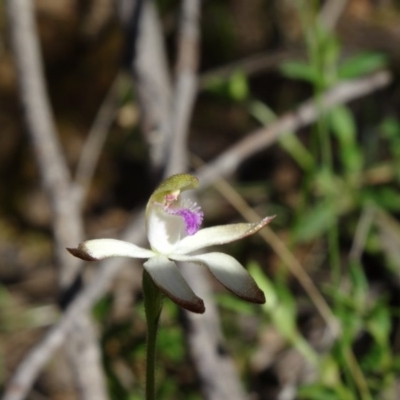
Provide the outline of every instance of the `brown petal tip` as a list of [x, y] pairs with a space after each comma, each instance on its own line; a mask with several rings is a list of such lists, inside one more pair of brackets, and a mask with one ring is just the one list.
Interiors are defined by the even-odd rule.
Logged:
[[197, 301], [194, 305], [193, 303], [182, 305], [181, 306], [189, 311], [199, 314], [203, 314], [205, 312], [205, 308], [203, 300], [199, 299], [199, 301]]
[[69, 252], [74, 256], [83, 260], [88, 261], [97, 261], [97, 259], [91, 256], [86, 252], [81, 249], [81, 246], [77, 247], [79, 248], [66, 248], [68, 252]]
[[160, 288], [164, 293], [169, 298], [180, 307], [197, 314], [203, 314], [205, 311], [205, 307], [204, 302], [201, 298], [197, 297], [192, 301], [186, 301], [175, 296], [165, 290], [164, 288], [160, 287]]
[[253, 302], [257, 304], [264, 304], [266, 303], [266, 299], [263, 291], [259, 290], [254, 298]]
[[[257, 287], [246, 294], [234, 292], [232, 292], [242, 299], [251, 303], [258, 304], [264, 304], [266, 303], [266, 299], [263, 291]], [[231, 291], [233, 290], [228, 289]]]

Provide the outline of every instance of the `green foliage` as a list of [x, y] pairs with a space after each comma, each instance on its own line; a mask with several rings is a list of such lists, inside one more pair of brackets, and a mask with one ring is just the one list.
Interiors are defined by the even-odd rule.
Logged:
[[210, 92], [214, 94], [223, 99], [235, 102], [242, 102], [248, 99], [249, 93], [249, 89], [248, 84], [247, 77], [241, 70], [235, 70], [227, 79], [217, 78], [213, 78], [209, 80], [207, 85]]
[[351, 174], [360, 172], [363, 165], [363, 161], [362, 152], [357, 142], [357, 136], [355, 122], [351, 112], [346, 106], [338, 106], [329, 112], [328, 116], [332, 134], [337, 138], [339, 146], [339, 156], [343, 166], [345, 173]]
[[338, 68], [338, 77], [341, 79], [351, 79], [359, 77], [373, 72], [386, 66], [388, 61], [386, 55], [380, 53], [368, 52], [364, 52], [355, 55], [347, 59], [340, 64]]
[[[107, 373], [110, 398], [117, 400], [143, 399], [144, 387], [144, 367], [146, 363], [146, 347], [144, 343], [146, 332], [144, 307], [142, 302], [137, 303], [130, 319], [118, 324], [109, 320], [113, 302], [112, 296], [107, 296], [97, 303], [94, 312], [95, 318], [108, 328], [103, 332], [102, 342], [104, 357], [103, 362]], [[156, 376], [157, 398], [173, 398], [179, 400], [201, 400], [196, 386], [189, 386], [182, 390], [181, 378], [191, 374], [191, 369], [187, 367], [188, 363], [183, 329], [178, 322], [179, 316], [179, 308], [173, 303], [165, 300], [161, 320], [162, 327], [158, 334], [157, 359]], [[132, 381], [125, 379], [131, 373], [136, 379]]]
[[384, 186], [382, 187], [378, 187], [364, 190], [366, 191], [363, 194], [365, 199], [380, 207], [389, 211], [395, 212], [400, 210], [400, 194], [398, 189], [392, 187]]
[[328, 231], [335, 222], [338, 212], [338, 207], [337, 203], [327, 200], [318, 203], [310, 209], [302, 213], [293, 229], [293, 237], [295, 241], [302, 242], [307, 242], [320, 237]]
[[319, 79], [318, 70], [311, 65], [307, 62], [299, 61], [287, 61], [281, 65], [280, 69], [283, 75], [285, 75], [287, 78], [304, 81], [310, 83], [314, 83]]
[[229, 294], [219, 294], [216, 298], [219, 306], [226, 310], [233, 312], [237, 314], [246, 315], [255, 315], [256, 311], [255, 306], [247, 302], [244, 302], [240, 299]]
[[343, 400], [355, 400], [357, 399], [351, 391], [351, 390], [342, 385], [337, 385], [333, 387], [328, 387], [322, 384], [312, 384], [303, 386], [299, 391], [299, 399], [304, 400], [321, 400], [319, 399], [336, 400], [340, 399]]
[[[363, 145], [355, 116], [349, 106], [341, 105], [328, 111], [320, 109], [320, 117], [309, 140], [301, 141], [291, 133], [283, 136], [297, 139], [289, 141], [280, 140], [280, 145], [305, 173], [301, 200], [290, 230], [292, 243], [317, 243], [327, 236], [329, 257], [326, 261], [333, 273], [330, 284], [324, 286], [324, 291], [343, 330], [331, 348], [320, 354], [310, 350], [319, 365], [318, 378], [312, 383], [301, 387], [298, 394], [300, 399], [352, 399], [371, 400], [392, 392], [399, 364], [391, 349], [390, 337], [392, 333], [393, 312], [390, 308], [388, 297], [379, 294], [377, 299], [371, 299], [371, 288], [364, 271], [364, 266], [359, 258], [343, 259], [339, 239], [345, 237], [347, 231], [351, 235], [347, 240], [354, 241], [356, 236], [354, 220], [361, 225], [359, 216], [367, 204], [389, 212], [399, 212], [400, 193], [390, 180], [388, 185], [369, 184], [369, 171], [380, 165], [380, 156], [386, 153], [375, 149], [375, 159], [366, 159]], [[341, 46], [334, 34], [320, 26], [311, 3], [302, 2], [299, 7], [308, 51], [308, 60], [291, 60], [282, 64], [281, 73], [287, 78], [306, 82], [313, 87], [317, 106], [322, 92], [345, 79], [354, 79], [373, 72], [387, 65], [387, 58], [381, 54], [368, 52], [357, 54], [343, 60], [341, 54]], [[282, 282], [275, 283], [264, 276], [260, 269], [252, 266], [251, 271], [267, 295], [267, 304], [264, 308], [270, 321], [288, 342], [307, 358], [291, 337], [299, 335], [296, 320], [295, 298]], [[388, 118], [379, 126], [382, 133], [380, 145], [387, 143], [386, 151], [392, 156], [384, 172], [394, 170], [394, 177], [400, 177], [400, 124], [396, 118]], [[364, 251], [376, 255], [386, 251], [392, 252], [394, 247], [387, 244], [388, 232], [384, 231], [388, 225], [382, 222], [380, 236], [372, 229], [365, 233]], [[269, 124], [276, 117], [266, 104], [253, 103], [250, 111], [262, 124]], [[359, 342], [367, 341], [360, 354], [353, 353]], [[311, 143], [318, 143], [320, 148], [310, 147]], [[341, 224], [345, 229], [339, 231]]]
[[[305, 362], [318, 366], [315, 381], [299, 388], [298, 398], [306, 400], [330, 399], [335, 400], [371, 400], [377, 398], [395, 399], [397, 395], [392, 396], [400, 364], [399, 357], [393, 354], [390, 338], [393, 333], [394, 310], [390, 309], [390, 298], [383, 293], [373, 294], [363, 261], [359, 256], [349, 255], [351, 245], [358, 244], [362, 217], [368, 206], [387, 213], [400, 211], [400, 193], [393, 180], [400, 181], [400, 121], [394, 117], [386, 118], [375, 130], [382, 134], [375, 137], [373, 148], [368, 148], [370, 142], [364, 140], [364, 135], [375, 133], [361, 131], [357, 117], [350, 106], [339, 105], [327, 111], [319, 108], [319, 119], [307, 136], [301, 137], [292, 132], [284, 132], [279, 140], [279, 145], [303, 172], [297, 208], [286, 210], [286, 215], [290, 215], [287, 227], [292, 245], [305, 246], [326, 244], [327, 257], [323, 257], [324, 265], [331, 277], [329, 284], [325, 284], [321, 289], [342, 329], [340, 335], [323, 351], [315, 351], [303, 335], [298, 326], [298, 299], [290, 292], [288, 280], [268, 278], [257, 263], [250, 263], [248, 269], [266, 295], [267, 303], [263, 305], [262, 326], [272, 325], [286, 341], [288, 347], [292, 347], [304, 357]], [[344, 80], [362, 77], [386, 66], [388, 61], [385, 55], [374, 52], [363, 52], [344, 57], [341, 44], [334, 32], [326, 30], [317, 20], [314, 2], [299, 1], [299, 13], [302, 21], [307, 49], [307, 60], [286, 60], [280, 67], [281, 74], [291, 80], [306, 82], [312, 87], [317, 108], [324, 92]], [[375, 214], [379, 221], [361, 229], [364, 235], [361, 250], [366, 256], [383, 257], [387, 260], [384, 267], [389, 273], [398, 275], [399, 240], [393, 242], [394, 232], [400, 232], [400, 224], [393, 221], [389, 222]], [[252, 97], [246, 77], [243, 73], [235, 73], [227, 80], [216, 82], [211, 90], [228, 101], [244, 103], [252, 117], [267, 128], [278, 118], [270, 106]], [[259, 317], [255, 308], [229, 296], [219, 296], [219, 304], [224, 310], [240, 315]], [[344, 249], [342, 243], [351, 243]]]
[[384, 138], [388, 144], [388, 150], [392, 158], [393, 168], [394, 173], [395, 177], [398, 182], [400, 181], [400, 121], [397, 119], [392, 117], [388, 117], [381, 123], [380, 130]]
[[251, 263], [248, 268], [250, 273], [254, 278], [261, 289], [263, 290], [267, 300], [263, 307], [266, 315], [271, 321], [279, 332], [298, 352], [302, 354], [307, 361], [313, 364], [317, 364], [318, 357], [313, 349], [309, 345], [297, 329], [296, 324], [297, 313], [296, 312], [295, 300], [286, 285], [277, 283], [273, 284], [261, 270], [257, 264]]
[[[299, 165], [302, 168], [307, 171], [312, 169], [315, 165], [315, 161], [313, 157], [306, 147], [302, 143], [298, 137], [291, 132], [282, 133], [279, 143], [285, 151], [287, 151]], [[249, 103], [248, 107], [251, 114], [254, 118], [267, 127], [271, 123], [276, 120], [276, 116], [272, 110], [265, 104], [259, 101], [255, 100]]]
[[247, 78], [245, 74], [240, 71], [235, 71], [232, 75], [228, 81], [228, 92], [231, 98], [235, 101], [243, 101], [247, 99], [249, 95], [249, 91]]
[[[267, 301], [263, 308], [268, 322], [272, 324], [287, 341], [288, 345], [292, 346], [310, 363], [318, 366], [318, 377], [314, 383], [301, 387], [299, 391], [299, 398], [310, 400], [325, 398], [337, 400], [346, 399], [371, 399], [384, 390], [389, 390], [394, 381], [398, 368], [398, 359], [391, 354], [390, 335], [392, 327], [392, 318], [387, 299], [383, 296], [378, 302], [370, 301], [368, 281], [359, 263], [350, 263], [348, 287], [345, 291], [338, 292], [333, 286], [326, 290], [334, 300], [336, 307], [335, 314], [339, 321], [343, 331], [332, 348], [322, 353], [317, 353], [308, 343], [297, 328], [297, 312], [296, 301], [285, 283], [278, 281], [274, 283], [268, 279], [257, 264], [252, 263], [248, 266], [250, 272], [266, 295]], [[369, 335], [369, 345], [365, 347], [358, 366], [352, 354], [352, 346], [365, 335]]]

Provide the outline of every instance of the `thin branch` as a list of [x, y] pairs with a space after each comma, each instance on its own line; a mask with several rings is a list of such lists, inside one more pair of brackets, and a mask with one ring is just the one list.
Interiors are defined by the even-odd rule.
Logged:
[[117, 0], [121, 19], [125, 25], [129, 44], [129, 62], [138, 97], [138, 101], [141, 111], [141, 129], [150, 149], [150, 164], [157, 171], [164, 167], [168, 156], [168, 150], [171, 137], [171, 132], [169, 122], [170, 115], [171, 93], [172, 92], [163, 35], [161, 26], [153, 0]]
[[6, 3], [8, 12], [9, 24], [19, 82], [20, 95], [24, 108], [24, 115], [28, 132], [33, 143], [33, 147], [43, 181], [44, 188], [49, 199], [55, 219], [54, 222], [57, 247], [56, 254], [60, 266], [59, 277], [60, 285], [65, 289], [74, 278], [78, 269], [79, 262], [72, 262], [66, 255], [61, 243], [68, 244], [70, 238], [81, 237], [83, 229], [73, 203], [69, 201], [70, 178], [65, 159], [55, 133], [56, 129], [46, 90], [40, 48], [37, 36], [36, 24], [34, 18], [31, 0], [8, 0]]
[[[18, 75], [20, 95], [24, 106], [24, 114], [28, 132], [32, 140], [34, 151], [45, 190], [51, 206], [53, 218], [53, 230], [55, 238], [55, 248], [58, 270], [59, 285], [63, 294], [69, 289], [75, 280], [79, 271], [80, 263], [70, 259], [65, 253], [65, 246], [75, 242], [83, 237], [83, 226], [77, 202], [71, 195], [70, 175], [56, 134], [56, 130], [46, 88], [40, 49], [32, 2], [28, 0], [8, 0], [6, 3], [9, 21], [9, 26]], [[97, 339], [88, 316], [81, 314], [72, 323], [67, 347], [67, 351], [74, 375], [77, 388], [82, 399], [91, 400], [99, 400], [106, 399], [106, 392], [100, 364], [100, 355]]]
[[[4, 393], [3, 400], [23, 400], [40, 372], [57, 349], [63, 344], [74, 325], [74, 321], [81, 315], [88, 313], [93, 305], [108, 291], [115, 277], [124, 263], [124, 259], [120, 258], [114, 258], [102, 263], [97, 274], [94, 278], [73, 301], [64, 313], [60, 321], [52, 328], [49, 331], [42, 340], [31, 349], [27, 355], [19, 365], [14, 375], [10, 381]], [[123, 240], [140, 243], [145, 239], [144, 220], [144, 213], [142, 213], [130, 223], [122, 236]]]
[[92, 179], [103, 147], [108, 133], [116, 114], [118, 103], [118, 95], [121, 79], [121, 73], [118, 73], [107, 94], [104, 100], [89, 131], [88, 136], [81, 152], [76, 171], [75, 182], [78, 200], [81, 206], [86, 196], [89, 186]]
[[320, 114], [321, 110], [327, 110], [331, 109], [337, 105], [346, 103], [364, 96], [389, 85], [392, 81], [392, 76], [389, 71], [383, 70], [362, 78], [352, 80], [341, 83], [324, 94], [317, 105], [313, 99], [304, 102], [296, 111], [287, 113], [282, 116], [268, 127], [264, 128], [260, 128], [249, 134], [244, 138], [224, 152], [213, 161], [201, 168], [197, 174], [200, 179], [200, 186], [204, 187], [208, 186], [214, 181], [216, 176], [226, 176], [234, 172], [243, 161], [249, 157], [271, 146], [282, 136], [295, 131], [312, 123], [317, 120]]
[[[25, 396], [40, 371], [49, 359], [64, 341], [73, 321], [83, 313], [88, 312], [95, 302], [108, 290], [122, 263], [121, 259], [113, 259], [102, 264], [98, 273], [93, 280], [77, 297], [70, 305], [61, 319], [28, 354], [19, 366], [6, 389], [3, 400], [22, 400]], [[318, 116], [317, 110], [320, 110], [320, 106], [308, 101], [301, 106], [297, 112], [287, 114], [273, 124], [270, 128], [258, 130], [231, 147], [207, 166], [199, 169], [197, 174], [203, 189], [214, 183], [219, 177], [231, 174], [245, 159], [270, 146], [285, 132], [294, 131], [313, 122]], [[392, 79], [390, 74], [386, 71], [381, 71], [369, 77], [343, 83], [322, 96], [322, 103], [326, 108], [364, 96], [388, 85]], [[128, 241], [139, 243], [144, 239], [144, 214], [141, 213], [140, 217], [129, 225], [122, 239]]]
[[188, 164], [187, 155], [187, 137], [189, 130], [189, 125], [195, 100], [197, 93], [197, 75], [199, 52], [199, 33], [200, 0], [183, 0], [180, 19], [180, 28], [178, 46], [178, 57], [176, 71], [176, 82], [174, 92], [171, 123], [171, 131], [173, 135], [170, 146], [169, 162], [166, 169], [166, 175], [168, 176], [186, 169]]
[[275, 52], [262, 53], [249, 56], [249, 57], [235, 61], [230, 64], [207, 71], [201, 74], [199, 78], [199, 90], [205, 90], [213, 82], [229, 78], [234, 72], [239, 70], [246, 74], [246, 76], [254, 76], [258, 74], [265, 73], [267, 70], [276, 69], [283, 61], [296, 59], [301, 57], [305, 57], [305, 51], [289, 50], [280, 50]]
[[[228, 399], [233, 400], [243, 400], [245, 395], [233, 361], [228, 352], [217, 351], [225, 346], [218, 311], [212, 296], [212, 292], [206, 271], [201, 268], [193, 269], [192, 265], [185, 263], [180, 263], [181, 270], [192, 289], [202, 297], [208, 311], [201, 316], [188, 312], [184, 312], [187, 325], [186, 336], [190, 352], [200, 378], [202, 391], [207, 399], [212, 400]], [[199, 43], [200, 39], [199, 24], [201, 0], [182, 0], [178, 41], [178, 51], [176, 71], [176, 79], [171, 117], [171, 127], [172, 137], [169, 156], [166, 171], [166, 176], [188, 170], [188, 152], [187, 140], [191, 116], [197, 93], [197, 72], [199, 60]]]
[[324, 5], [321, 11], [319, 16], [320, 20], [324, 27], [329, 30], [333, 30], [337, 24], [347, 5], [347, 0], [328, 0]]

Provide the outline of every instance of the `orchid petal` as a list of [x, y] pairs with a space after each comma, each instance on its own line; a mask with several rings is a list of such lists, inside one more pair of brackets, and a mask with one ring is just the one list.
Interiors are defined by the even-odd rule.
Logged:
[[163, 254], [168, 254], [174, 251], [176, 245], [184, 234], [185, 228], [184, 220], [179, 215], [170, 215], [164, 211], [161, 205], [155, 204], [149, 206], [146, 219], [147, 227], [147, 234], [150, 245], [151, 248], [158, 253]]
[[264, 294], [259, 288], [253, 278], [237, 260], [230, 256], [219, 252], [213, 252], [200, 255], [187, 256], [183, 255], [176, 255], [170, 256], [170, 258], [179, 261], [205, 264], [220, 283], [232, 292], [247, 301], [259, 304], [265, 303], [265, 298]]
[[270, 223], [275, 216], [270, 216], [257, 223], [242, 223], [212, 227], [199, 230], [198, 232], [191, 236], [186, 236], [179, 242], [174, 250], [174, 254], [186, 254], [202, 248], [214, 245], [218, 245], [232, 242], [244, 238], [257, 232], [269, 223]]
[[149, 258], [155, 255], [153, 251], [139, 247], [131, 243], [114, 239], [95, 239], [93, 240], [89, 240], [79, 244], [78, 248], [68, 248], [67, 250], [72, 254], [77, 257], [87, 261], [95, 261], [110, 257], [117, 256], [136, 258]]
[[183, 277], [174, 262], [169, 260], [166, 256], [159, 255], [150, 259], [144, 263], [144, 267], [151, 277], [156, 285], [172, 300], [180, 306], [190, 311], [198, 313], [204, 313], [205, 309], [203, 300], [196, 296]]

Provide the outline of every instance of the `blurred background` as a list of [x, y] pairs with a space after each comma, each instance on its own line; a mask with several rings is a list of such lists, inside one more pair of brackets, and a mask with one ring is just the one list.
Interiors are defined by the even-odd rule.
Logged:
[[[194, 171], [258, 130], [272, 125], [309, 99], [316, 114], [311, 124], [298, 121], [275, 138], [270, 146], [238, 159], [238, 166], [220, 181], [198, 193], [207, 226], [236, 222], [267, 215], [277, 216], [264, 233], [223, 248], [248, 268], [267, 296], [266, 306], [253, 306], [238, 299], [210, 280], [224, 336], [224, 350], [231, 356], [244, 392], [243, 399], [363, 399], [398, 399], [400, 391], [400, 327], [399, 323], [400, 247], [400, 130], [398, 73], [400, 66], [400, 1], [394, 0], [303, 1], [299, 0], [218, 0], [201, 2], [198, 90], [188, 132], [189, 170]], [[132, 30], [121, 2], [109, 0], [35, 0], [34, 7], [48, 92], [59, 140], [71, 175], [75, 175], [85, 143], [102, 106], [113, 96], [110, 115], [105, 118], [106, 136], [82, 209], [86, 237], [118, 237], [134, 214], [142, 210], [163, 169], [153, 161], [151, 135], [138, 92], [141, 76], [132, 79]], [[5, 2], [0, 5], [0, 383], [3, 388], [27, 353], [60, 318], [57, 270], [54, 255], [53, 216], [24, 117]], [[132, 260], [126, 260], [108, 290], [94, 306], [92, 313], [99, 342], [108, 398], [134, 400], [143, 398], [146, 331], [141, 294], [141, 268], [132, 268]], [[161, 320], [158, 360], [158, 399], [199, 399], [210, 398], [189, 348], [187, 327], [181, 310], [167, 298]], [[79, 399], [68, 365], [60, 350], [52, 357], [29, 392], [28, 399]], [[171, 77], [179, 76], [177, 62], [180, 9], [184, 1], [160, 0], [155, 3]], [[340, 86], [352, 92], [352, 102], [342, 100], [326, 111], [322, 105], [327, 92]], [[379, 73], [388, 74], [385, 83], [359, 94], [351, 82], [372, 82]], [[89, 283], [98, 268], [91, 264], [80, 269]]]

